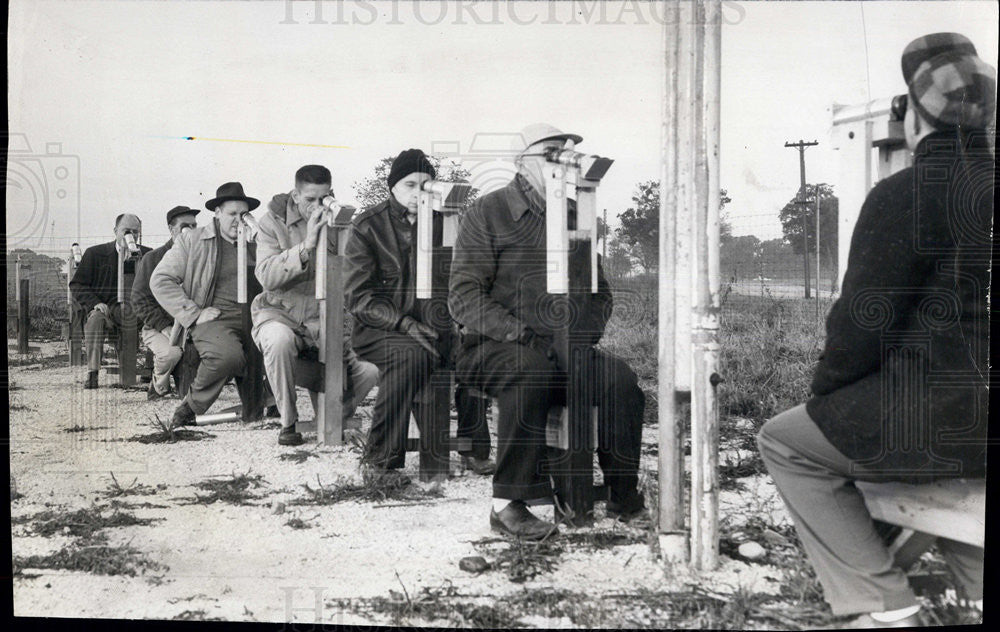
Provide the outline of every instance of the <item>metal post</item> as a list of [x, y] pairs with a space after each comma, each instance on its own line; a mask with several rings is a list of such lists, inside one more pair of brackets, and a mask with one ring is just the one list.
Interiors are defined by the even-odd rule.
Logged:
[[135, 262], [131, 262], [133, 272], [130, 276], [126, 274], [126, 259], [129, 255], [129, 249], [124, 247], [118, 251], [118, 276], [117, 280], [120, 321], [119, 336], [118, 365], [119, 384], [123, 386], [133, 386], [136, 382], [136, 361], [138, 349], [138, 335], [135, 317], [129, 302], [129, 297], [126, 293], [126, 287], [131, 287], [131, 282], [134, 277]]
[[816, 302], [816, 308], [815, 312], [817, 331], [819, 327], [820, 313], [820, 298], [821, 260], [820, 221], [820, 207], [821, 209], [820, 199], [821, 189], [819, 183], [815, 187], [815, 230], [816, 264], [816, 278], [815, 282]]
[[671, 0], [667, 6], [675, 18], [664, 20], [663, 36], [665, 47], [665, 81], [663, 86], [661, 131], [662, 139], [659, 234], [658, 325], [658, 483], [658, 525], [661, 555], [670, 561], [685, 561], [687, 557], [687, 539], [684, 531], [683, 456], [683, 440], [681, 427], [676, 416], [676, 377], [675, 373], [677, 325], [676, 312], [677, 265], [676, 252], [678, 209], [680, 203], [678, 173], [681, 154], [680, 133], [685, 123], [680, 121], [681, 103], [686, 95], [680, 91], [683, 83], [680, 42], [680, 0]]
[[[74, 307], [74, 302], [70, 285], [82, 254], [78, 242], [71, 245], [71, 251], [68, 258], [67, 289], [68, 340], [69, 358], [69, 366], [82, 366], [84, 362], [82, 338], [82, 322], [78, 322], [77, 311]], [[76, 327], [77, 323], [81, 327]]]

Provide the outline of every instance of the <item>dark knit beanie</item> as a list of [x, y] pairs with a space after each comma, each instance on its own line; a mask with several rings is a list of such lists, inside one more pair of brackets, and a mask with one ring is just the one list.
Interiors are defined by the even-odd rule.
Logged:
[[422, 150], [413, 148], [402, 151], [393, 162], [387, 178], [388, 187], [391, 190], [397, 182], [412, 173], [419, 172], [429, 174], [432, 179], [436, 177], [436, 171]]

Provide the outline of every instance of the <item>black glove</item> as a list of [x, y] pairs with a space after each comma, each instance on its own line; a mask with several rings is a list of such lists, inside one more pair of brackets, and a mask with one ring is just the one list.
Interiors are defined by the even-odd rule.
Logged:
[[552, 347], [552, 338], [540, 335], [527, 326], [517, 339], [517, 343], [531, 348], [537, 351], [551, 360], [555, 360], [555, 353]]
[[440, 354], [435, 347], [434, 341], [438, 338], [437, 332], [430, 327], [409, 316], [404, 316], [401, 320], [398, 326], [399, 331], [406, 334], [428, 351], [435, 359], [440, 359]]

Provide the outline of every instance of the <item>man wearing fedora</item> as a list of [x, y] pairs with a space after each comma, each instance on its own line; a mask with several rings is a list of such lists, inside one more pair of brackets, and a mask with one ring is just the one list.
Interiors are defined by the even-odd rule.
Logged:
[[[989, 129], [995, 122], [996, 72], [978, 57], [972, 42], [957, 33], [936, 33], [913, 40], [904, 50], [900, 64], [909, 92], [895, 100], [894, 115], [901, 119], [908, 148], [913, 151], [913, 165], [879, 182], [867, 195], [855, 225], [841, 295], [827, 315], [827, 338], [812, 379], [812, 399], [765, 422], [757, 436], [761, 455], [784, 500], [834, 615], [857, 615], [834, 628], [909, 627], [926, 624], [913, 591], [878, 532], [855, 481], [922, 483], [937, 479], [986, 477], [989, 328], [988, 305], [995, 165]], [[935, 542], [968, 599], [981, 607], [983, 594], [983, 548], [940, 537]]]
[[[401, 152], [393, 161], [387, 179], [389, 194], [386, 200], [366, 209], [353, 219], [346, 247], [347, 271], [345, 282], [347, 305], [354, 317], [353, 345], [360, 356], [378, 366], [381, 373], [378, 394], [364, 459], [378, 475], [406, 479], [394, 471], [403, 467], [405, 459], [405, 440], [414, 398], [429, 381], [433, 371], [450, 357], [452, 321], [434, 315], [446, 313], [446, 306], [440, 298], [417, 301], [415, 292], [417, 200], [422, 182], [436, 178], [435, 169], [422, 150], [409, 149]], [[458, 420], [457, 436], [462, 440], [461, 456], [466, 467], [475, 473], [491, 473], [494, 467], [489, 458], [490, 442], [484, 411], [477, 407], [478, 402], [465, 387], [456, 390]], [[434, 232], [440, 235], [442, 222], [440, 214], [434, 213]]]
[[[173, 415], [172, 426], [192, 425], [196, 415], [205, 413], [215, 401], [228, 380], [244, 373], [246, 361], [243, 349], [250, 332], [243, 330], [242, 309], [238, 302], [237, 240], [239, 224], [245, 214], [259, 206], [259, 200], [246, 196], [240, 182], [231, 182], [219, 186], [216, 197], [206, 202], [206, 208], [214, 213], [213, 221], [208, 225], [185, 231], [174, 239], [174, 243], [153, 271], [149, 284], [155, 299], [175, 320], [168, 343], [178, 347], [189, 334], [201, 361], [189, 391]], [[248, 244], [248, 265], [253, 263], [254, 247]]]
[[[489, 521], [493, 530], [528, 539], [542, 539], [556, 532], [556, 526], [531, 514], [526, 501], [552, 497], [551, 483], [542, 470], [547, 451], [545, 435], [549, 407], [566, 402], [567, 371], [553, 347], [557, 333], [550, 321], [554, 308], [546, 288], [546, 210], [542, 152], [551, 147], [562, 148], [567, 140], [581, 142], [581, 137], [543, 123], [525, 127], [515, 146], [517, 174], [507, 186], [480, 197], [462, 220], [454, 252], [448, 301], [451, 314], [462, 327], [462, 342], [456, 363], [456, 380], [480, 388], [499, 401], [497, 466], [493, 481], [493, 506]], [[624, 361], [593, 348], [595, 392], [599, 405], [598, 457], [610, 495], [607, 514], [626, 520], [645, 515], [644, 501], [637, 488], [644, 397], [634, 373]], [[599, 291], [589, 306], [577, 308], [580, 329], [591, 333], [591, 344], [598, 343], [611, 312], [612, 294], [598, 262]]]
[[143, 322], [141, 336], [144, 344], [153, 354], [152, 378], [147, 393], [147, 399], [152, 400], [158, 399], [170, 393], [170, 374], [182, 355], [180, 346], [170, 345], [170, 334], [173, 324], [173, 317], [156, 302], [149, 287], [149, 281], [153, 271], [182, 232], [197, 227], [196, 216], [200, 211], [186, 206], [176, 206], [168, 211], [166, 217], [167, 224], [171, 237], [165, 244], [151, 251], [143, 257], [138, 266], [131, 293], [132, 306], [138, 316]]
[[[87, 357], [88, 375], [84, 385], [84, 389], [96, 389], [98, 385], [98, 376], [101, 360], [105, 333], [108, 328], [119, 328], [128, 316], [127, 311], [133, 308], [127, 304], [119, 304], [117, 294], [119, 253], [126, 253], [126, 235], [130, 234], [137, 240], [141, 229], [141, 221], [133, 214], [124, 213], [117, 216], [114, 228], [115, 240], [90, 247], [85, 251], [69, 285], [72, 296], [85, 312], [84, 337]], [[137, 264], [130, 256], [125, 263], [127, 273]], [[144, 255], [150, 251], [149, 247], [139, 245], [140, 252]]]
[[[252, 302], [253, 338], [262, 352], [266, 371], [281, 419], [282, 429], [279, 434], [279, 445], [297, 445], [302, 443], [302, 435], [294, 430], [297, 419], [294, 366], [296, 356], [305, 349], [317, 349], [320, 341], [320, 305], [315, 296], [316, 274], [316, 254], [321, 229], [330, 212], [322, 207], [322, 200], [331, 193], [332, 178], [329, 169], [320, 165], [305, 165], [295, 173], [295, 187], [291, 192], [275, 195], [259, 222], [260, 231], [257, 237], [257, 264], [254, 273], [264, 289]], [[354, 410], [378, 381], [378, 369], [374, 364], [360, 360], [352, 349], [349, 333], [345, 326], [343, 355], [346, 397], [343, 408], [344, 434], [360, 431], [360, 424], [352, 419]], [[336, 232], [330, 229], [328, 243], [323, 246], [336, 255]], [[309, 391], [315, 412], [318, 404], [318, 392]]]

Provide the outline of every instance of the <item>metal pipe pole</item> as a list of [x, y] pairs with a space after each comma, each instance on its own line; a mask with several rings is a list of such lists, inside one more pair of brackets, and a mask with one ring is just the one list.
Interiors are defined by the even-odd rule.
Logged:
[[816, 277], [815, 281], [816, 303], [816, 308], [815, 312], [817, 331], [819, 327], [820, 313], [820, 296], [821, 262], [820, 251], [821, 247], [820, 236], [820, 195], [821, 191], [819, 183], [815, 187], [815, 227], [816, 261]]
[[678, 167], [681, 144], [679, 136], [680, 121], [678, 101], [682, 99], [681, 88], [683, 78], [679, 61], [682, 53], [680, 46], [680, 0], [669, 0], [667, 10], [673, 12], [677, 19], [665, 19], [663, 28], [665, 79], [663, 86], [661, 130], [661, 177], [659, 231], [658, 328], [658, 522], [661, 555], [666, 559], [683, 562], [687, 557], [687, 546], [684, 524], [683, 468], [684, 463], [682, 430], [676, 415], [676, 286], [676, 253], [678, 197]]

